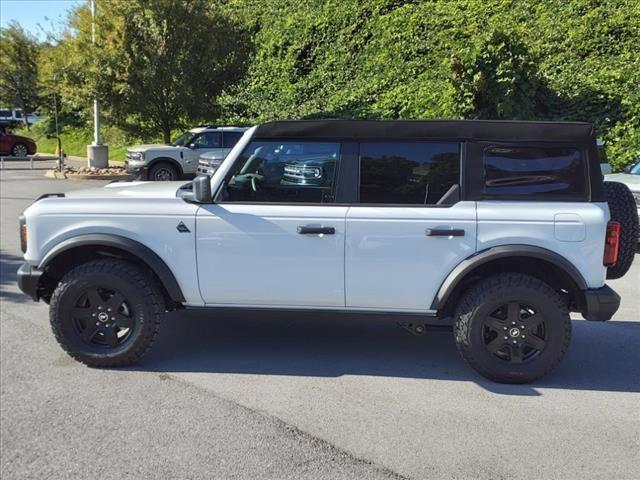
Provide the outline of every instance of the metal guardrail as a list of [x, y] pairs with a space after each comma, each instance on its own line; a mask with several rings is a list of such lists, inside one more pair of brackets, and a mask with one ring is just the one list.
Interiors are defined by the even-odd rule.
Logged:
[[39, 156], [32, 155], [28, 155], [30, 156], [22, 157], [4, 156], [0, 156], [0, 170], [3, 170], [5, 161], [30, 161], [30, 169], [33, 170], [34, 168], [34, 162], [41, 161], [50, 161], [54, 160], [60, 162], [60, 157], [56, 155], [37, 155]]

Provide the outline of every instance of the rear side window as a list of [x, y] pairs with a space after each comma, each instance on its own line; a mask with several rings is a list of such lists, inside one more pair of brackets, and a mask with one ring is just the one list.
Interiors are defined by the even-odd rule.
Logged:
[[578, 196], [586, 193], [586, 173], [581, 151], [575, 148], [553, 147], [504, 147], [492, 146], [484, 150], [484, 192], [491, 195], [519, 196], [571, 195]]
[[372, 142], [360, 144], [360, 203], [422, 205], [436, 204], [452, 186], [460, 182], [460, 147], [457, 143], [407, 142]]
[[223, 147], [226, 148], [233, 148], [238, 141], [243, 136], [244, 132], [224, 132], [223, 135]]

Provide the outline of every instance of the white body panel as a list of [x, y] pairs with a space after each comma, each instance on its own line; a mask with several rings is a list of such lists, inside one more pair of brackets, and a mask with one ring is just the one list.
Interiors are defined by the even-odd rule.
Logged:
[[567, 202], [528, 202], [506, 201], [482, 201], [477, 203], [478, 224], [477, 237], [477, 250], [481, 251], [495, 246], [512, 244], [537, 246], [553, 251], [571, 262], [580, 272], [590, 288], [599, 288], [605, 284], [606, 269], [602, 263], [604, 243], [606, 231], [604, 227], [610, 218], [607, 203]]
[[[366, 309], [422, 311], [429, 310], [432, 301], [442, 283], [448, 274], [459, 262], [475, 253], [476, 221], [476, 202], [460, 202], [450, 207], [389, 207], [355, 206], [350, 208], [347, 217], [347, 239], [345, 260], [346, 298], [347, 308]], [[464, 236], [435, 237], [426, 235], [427, 228], [464, 229]]]
[[[260, 205], [224, 204], [220, 205], [205, 205], [198, 211], [197, 226], [198, 273], [202, 297], [207, 304], [234, 305], [321, 307], [344, 308], [344, 236], [347, 207], [331, 206]], [[312, 226], [335, 227], [335, 235], [304, 235], [297, 233], [298, 226]]]
[[188, 305], [202, 305], [195, 270], [196, 259], [195, 238], [194, 233], [181, 233], [175, 228], [181, 220], [192, 232], [195, 232], [195, 216], [199, 207], [175, 197], [177, 186], [185, 182], [152, 182], [130, 187], [125, 184], [113, 184], [108, 187], [75, 192], [66, 198], [46, 198], [35, 203], [24, 212], [29, 230], [25, 261], [37, 266], [51, 249], [64, 240], [81, 235], [95, 233], [119, 235], [139, 242], [149, 248], [164, 260], [178, 282]]

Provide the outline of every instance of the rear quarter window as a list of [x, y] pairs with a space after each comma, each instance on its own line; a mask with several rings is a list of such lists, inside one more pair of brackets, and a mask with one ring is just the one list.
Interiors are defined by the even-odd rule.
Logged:
[[581, 150], [576, 148], [560, 147], [526, 147], [490, 146], [485, 149], [483, 157], [484, 165], [484, 193], [493, 196], [536, 196], [540, 197], [549, 196], [578, 196], [586, 194], [586, 168]]

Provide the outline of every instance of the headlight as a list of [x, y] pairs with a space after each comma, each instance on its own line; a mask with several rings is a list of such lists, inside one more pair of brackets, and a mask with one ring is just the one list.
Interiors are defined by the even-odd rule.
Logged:
[[130, 160], [135, 161], [143, 161], [144, 159], [144, 153], [142, 152], [128, 152], [127, 156]]

